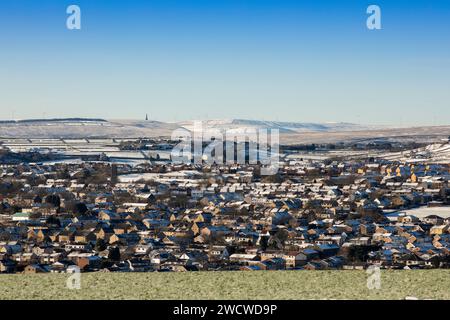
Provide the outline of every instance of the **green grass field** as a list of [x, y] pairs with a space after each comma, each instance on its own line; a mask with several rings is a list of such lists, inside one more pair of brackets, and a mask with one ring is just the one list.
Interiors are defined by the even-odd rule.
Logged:
[[251, 272], [206, 272], [172, 273], [93, 273], [81, 274], [81, 290], [67, 289], [66, 284], [67, 275], [46, 274], [28, 275], [21, 274], [11, 275], [0, 275], [0, 299], [402, 299], [412, 296], [422, 299], [450, 299], [450, 270], [404, 270], [400, 271], [381, 271], [381, 289], [368, 290], [367, 285], [367, 274], [363, 271], [273, 271]]

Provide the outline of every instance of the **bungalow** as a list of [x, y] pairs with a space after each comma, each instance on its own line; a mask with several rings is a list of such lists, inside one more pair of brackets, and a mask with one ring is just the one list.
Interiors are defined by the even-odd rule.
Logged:
[[303, 268], [306, 270], [321, 270], [326, 269], [327, 265], [323, 265], [325, 264], [318, 262], [320, 261], [309, 261]]
[[340, 248], [337, 244], [322, 244], [318, 246], [318, 249], [322, 257], [329, 257], [334, 255], [337, 254]]
[[313, 249], [307, 248], [308, 249], [304, 249], [302, 252], [306, 257], [308, 261], [314, 259], [319, 258], [319, 252]]
[[26, 266], [24, 270], [24, 273], [27, 274], [44, 273], [49, 272], [48, 267], [49, 266], [45, 266], [37, 264], [32, 264], [27, 266]]
[[282, 270], [286, 268], [285, 261], [283, 258], [273, 258], [263, 261], [259, 262], [265, 267], [262, 269], [269, 270]]
[[239, 270], [244, 271], [259, 271], [264, 270], [263, 267], [264, 266], [258, 265], [254, 264], [256, 265], [252, 265], [242, 266], [240, 267]]

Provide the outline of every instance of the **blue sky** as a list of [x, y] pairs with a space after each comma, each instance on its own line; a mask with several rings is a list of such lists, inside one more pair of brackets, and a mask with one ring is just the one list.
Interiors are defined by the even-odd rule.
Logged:
[[[0, 0], [0, 118], [87, 117], [142, 119], [147, 112], [153, 120], [176, 121], [188, 119], [247, 118], [269, 120], [311, 122], [354, 122], [366, 124], [429, 125], [450, 123], [450, 1], [434, 0], [407, 1], [311, 0], [306, 1], [270, 0], [149, 0], [145, 1], [83, 0], [60, 1]], [[366, 28], [366, 8], [371, 4], [380, 5], [382, 12], [382, 30], [371, 31]], [[82, 30], [66, 30], [66, 7], [71, 4], [79, 4], [82, 14]]]

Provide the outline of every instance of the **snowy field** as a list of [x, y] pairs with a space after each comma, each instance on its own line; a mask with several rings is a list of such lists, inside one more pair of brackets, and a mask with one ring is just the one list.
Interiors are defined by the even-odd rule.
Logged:
[[438, 143], [434, 143], [422, 148], [400, 152], [383, 154], [380, 157], [387, 160], [396, 161], [402, 161], [408, 163], [418, 163], [423, 162], [441, 164], [445, 164], [450, 163], [450, 145], [447, 141], [443, 141]]
[[413, 215], [419, 218], [422, 218], [431, 215], [435, 215], [439, 216], [443, 218], [449, 218], [450, 216], [450, 206], [444, 206], [442, 207], [423, 207], [407, 210], [402, 210], [401, 212], [406, 214], [409, 215]]

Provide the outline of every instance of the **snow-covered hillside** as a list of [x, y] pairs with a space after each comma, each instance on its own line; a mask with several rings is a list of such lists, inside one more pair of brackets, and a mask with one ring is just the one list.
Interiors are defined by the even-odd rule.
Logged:
[[0, 121], [0, 137], [7, 138], [89, 138], [114, 138], [118, 137], [123, 138], [170, 136], [173, 130], [179, 127], [174, 124], [152, 121], [131, 121], [126, 120], [120, 121], [108, 121], [101, 119], [85, 119], [77, 118], [75, 119], [54, 119], [46, 120], [42, 119], [32, 120], [10, 121]]
[[423, 148], [416, 149], [408, 151], [393, 153], [382, 155], [381, 157], [385, 159], [395, 161], [395, 160], [409, 162], [422, 162], [426, 161], [428, 163], [450, 163], [450, 144], [448, 141], [444, 141], [440, 143], [435, 143], [427, 146]]
[[[278, 129], [280, 133], [318, 132], [352, 131], [367, 130], [374, 127], [370, 127], [349, 123], [310, 123], [288, 122], [254, 120], [234, 119], [227, 120], [205, 120], [201, 122], [204, 129], [213, 128], [223, 131], [228, 130], [234, 131], [233, 130], [244, 132], [250, 129]], [[176, 124], [189, 130], [193, 130], [195, 121], [184, 121]]]
[[[278, 129], [280, 133], [281, 143], [292, 144], [355, 142], [367, 141], [373, 139], [384, 139], [396, 141], [415, 141], [423, 143], [432, 143], [450, 135], [450, 126], [432, 127], [397, 128], [379, 128], [348, 123], [304, 123], [233, 119], [231, 120], [210, 120], [202, 121], [202, 127], [204, 131], [215, 128], [222, 132], [228, 130], [241, 133], [252, 132], [256, 129]], [[187, 121], [175, 123], [168, 123], [155, 121], [115, 120], [91, 119], [74, 118], [70, 119], [44, 119], [13, 121], [0, 121], [0, 138], [9, 139], [13, 138], [56, 139], [64, 138], [68, 139], [91, 138], [129, 138], [171, 136], [174, 130], [181, 127], [191, 131], [194, 127], [194, 121]], [[439, 151], [427, 150], [421, 150], [425, 152], [430, 151], [441, 153], [445, 151], [440, 149], [445, 147], [434, 146]]]
[[[71, 119], [43, 119], [12, 121], [0, 121], [0, 137], [7, 138], [89, 138], [99, 137], [103, 138], [126, 137], [132, 138], [141, 137], [170, 136], [175, 129], [183, 127], [191, 131], [194, 129], [194, 121], [188, 121], [176, 123], [169, 123], [154, 121], [116, 120], [109, 121], [100, 119], [69, 118]], [[243, 132], [253, 129], [278, 129], [281, 133], [318, 132], [348, 131], [363, 130], [368, 128], [353, 124], [345, 123], [316, 124], [312, 123], [279, 122], [269, 121], [247, 120], [236, 119], [234, 120], [210, 120], [202, 121], [202, 126], [205, 131], [212, 128], [222, 131], [229, 130]]]

